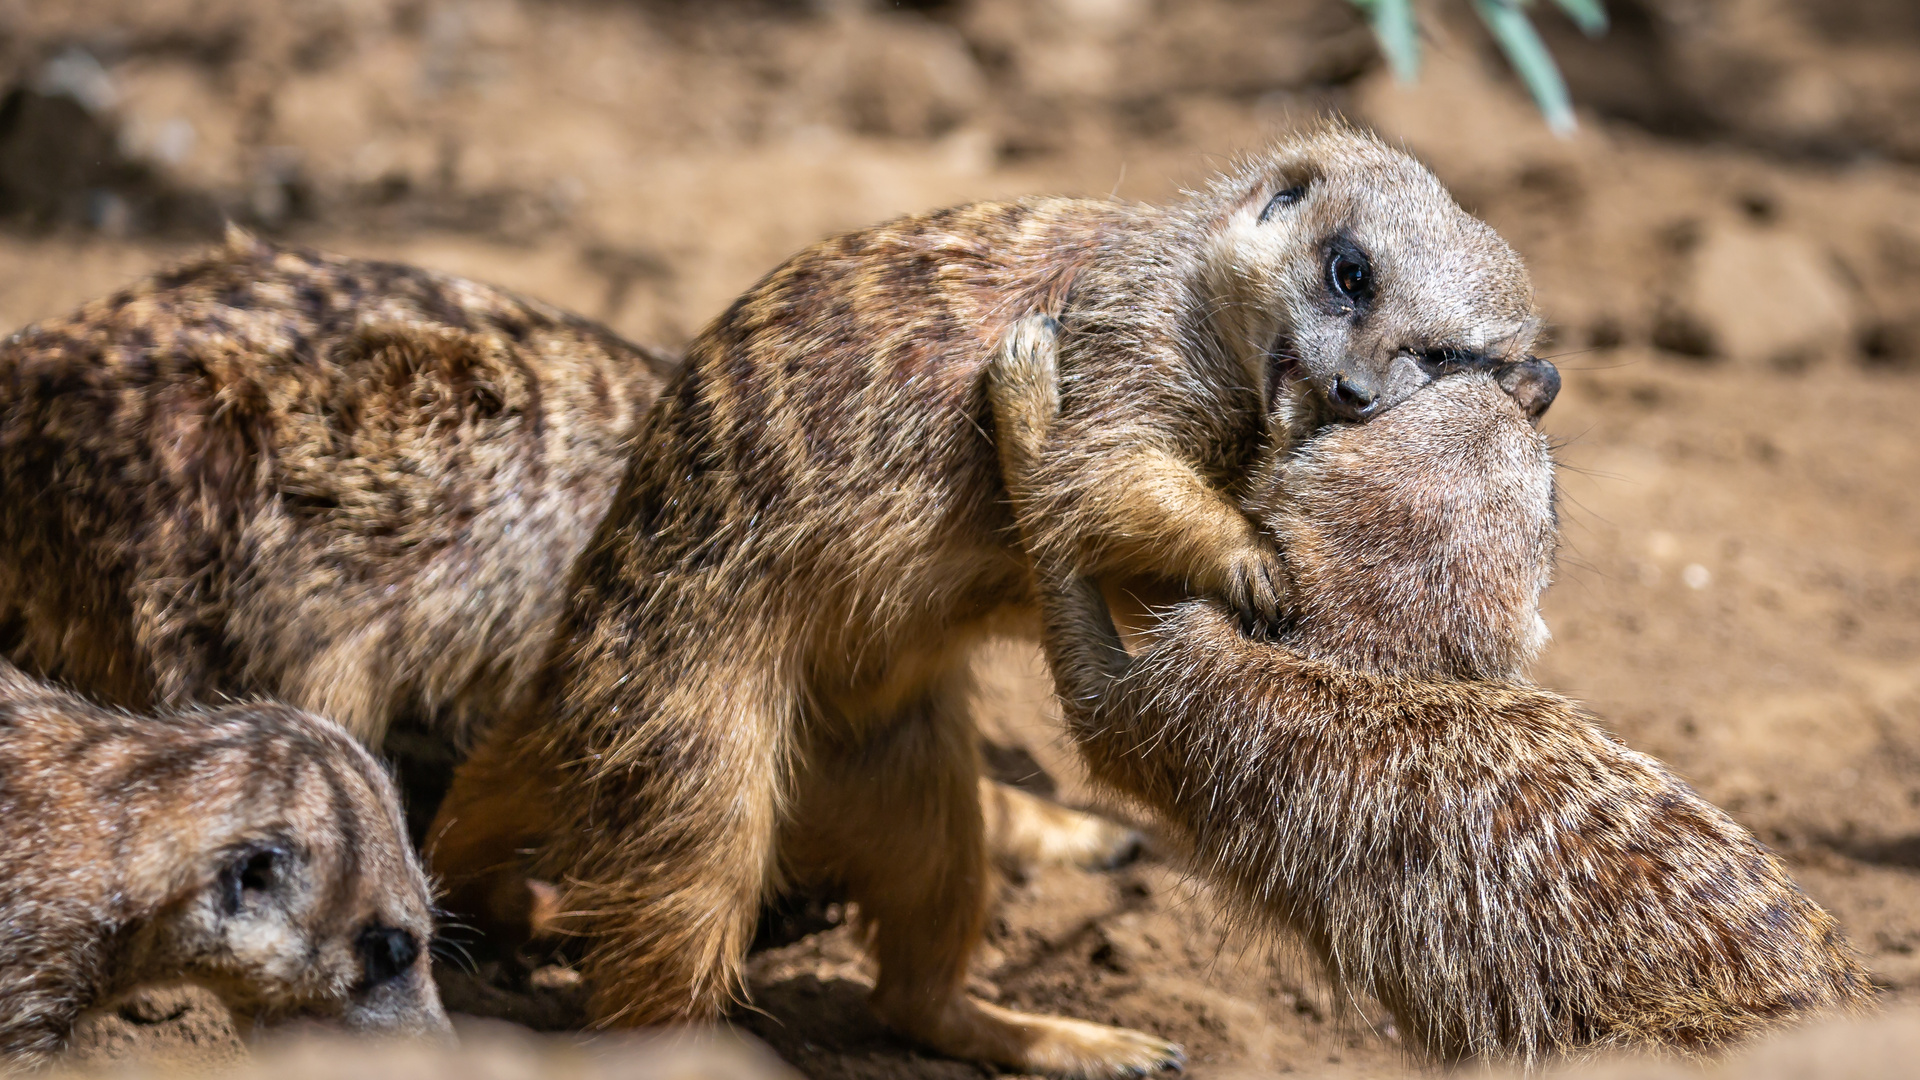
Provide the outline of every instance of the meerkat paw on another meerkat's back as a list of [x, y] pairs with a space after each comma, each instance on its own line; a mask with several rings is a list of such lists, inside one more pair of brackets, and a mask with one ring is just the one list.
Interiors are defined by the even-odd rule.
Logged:
[[988, 368], [988, 392], [996, 425], [996, 443], [1005, 479], [1013, 491], [1016, 505], [1024, 500], [1026, 487], [1047, 431], [1059, 412], [1057, 345], [1061, 324], [1050, 315], [1035, 313], [1020, 319], [1005, 332]]
[[1279, 626], [1282, 620], [1286, 576], [1285, 563], [1277, 548], [1258, 540], [1253, 546], [1242, 549], [1228, 558], [1226, 568], [1227, 580], [1221, 594], [1238, 618], [1242, 631], [1250, 635], [1263, 636]]

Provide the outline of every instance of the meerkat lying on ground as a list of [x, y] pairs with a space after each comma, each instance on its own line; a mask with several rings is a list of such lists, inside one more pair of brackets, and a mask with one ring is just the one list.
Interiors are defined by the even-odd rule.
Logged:
[[451, 1030], [429, 970], [427, 946], [434, 932], [429, 886], [406, 840], [395, 791], [382, 768], [346, 734], [318, 717], [275, 705], [237, 705], [209, 711], [143, 717], [100, 707], [27, 677], [0, 660], [0, 960], [0, 1057], [9, 1068], [42, 1064], [58, 1051], [81, 1013], [143, 984], [184, 979], [217, 993], [242, 1023], [311, 1015], [362, 1032], [449, 1037]]
[[1305, 381], [1284, 403], [1329, 415], [1372, 415], [1436, 371], [1524, 357], [1534, 324], [1527, 278], [1516, 256], [1486, 227], [1461, 211], [1425, 169], [1366, 135], [1327, 127], [1254, 158], [1188, 202], [1169, 208], [1059, 199], [970, 206], [915, 216], [819, 243], [772, 272], [704, 331], [650, 414], [618, 496], [577, 570], [558, 648], [536, 695], [464, 765], [438, 819], [435, 861], [456, 911], [480, 910], [517, 873], [562, 880], [601, 1023], [641, 1024], [713, 1016], [734, 990], [760, 900], [775, 881], [831, 881], [847, 889], [871, 930], [877, 1011], [897, 1030], [949, 1055], [1034, 1071], [1117, 1076], [1177, 1061], [1173, 1046], [1142, 1034], [1011, 1012], [970, 999], [962, 990], [989, 896], [966, 660], [987, 633], [1032, 630], [1027, 567], [1003, 493], [982, 388], [982, 370], [1005, 327], [1035, 308], [1060, 315], [1065, 409], [1041, 456], [1053, 501], [1032, 511], [1099, 571], [1168, 579], [1228, 598], [1256, 624], [1280, 615], [1278, 557], [1237, 505], [1281, 385]]
[[[1072, 568], [1073, 551], [1034, 550], [1049, 655], [1072, 733], [1098, 778], [1151, 808], [1191, 843], [1198, 866], [1262, 921], [1296, 930], [1339, 981], [1384, 1003], [1411, 1047], [1440, 1061], [1492, 1055], [1528, 1062], [1583, 1047], [1616, 1046], [1702, 1052], [1823, 1010], [1863, 1006], [1870, 984], [1831, 917], [1798, 890], [1775, 855], [1654, 760], [1620, 745], [1571, 702], [1526, 684], [1521, 672], [1547, 637], [1535, 605], [1548, 580], [1556, 538], [1552, 467], [1546, 443], [1491, 373], [1465, 373], [1435, 383], [1375, 423], [1331, 429], [1271, 463], [1255, 496], [1290, 560], [1295, 618], [1277, 642], [1250, 641], [1216, 605], [1193, 601], [1165, 616], [1137, 657], [1125, 652], [1097, 585]], [[1016, 329], [990, 375], [1003, 463], [1014, 500], [1028, 498], [1056, 405], [1052, 330], [1036, 319]]]
[[[614, 495], [636, 427], [675, 363], [582, 319], [485, 285], [402, 266], [274, 248], [236, 231], [222, 249], [152, 277], [70, 316], [15, 333], [0, 349], [0, 612], [0, 655], [125, 708], [140, 710], [234, 697], [265, 696], [336, 719], [372, 747], [395, 750], [409, 764], [449, 768], [479, 725], [519, 707], [550, 647], [569, 572]], [[1006, 862], [1108, 863], [1138, 843], [1131, 830], [989, 783], [981, 792], [997, 810], [991, 840]], [[404, 770], [421, 833], [434, 808], [433, 768]], [[529, 906], [524, 885], [505, 902]]]

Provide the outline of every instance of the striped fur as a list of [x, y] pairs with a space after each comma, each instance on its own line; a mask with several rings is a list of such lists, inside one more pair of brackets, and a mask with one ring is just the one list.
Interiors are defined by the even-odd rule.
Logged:
[[184, 980], [208, 986], [244, 1021], [312, 1015], [360, 1032], [445, 1036], [450, 1030], [429, 971], [427, 944], [434, 932], [428, 884], [407, 843], [394, 788], [381, 767], [350, 737], [326, 720], [282, 706], [249, 704], [144, 717], [99, 706], [35, 680], [0, 660], [0, 948], [0, 1060], [12, 1068], [42, 1063], [59, 1050], [81, 1012], [142, 984]]
[[[452, 762], [474, 727], [521, 706], [547, 653], [569, 573], [620, 482], [625, 449], [671, 362], [559, 311], [478, 284], [405, 267], [277, 249], [236, 234], [224, 249], [158, 275], [67, 317], [25, 330], [0, 348], [0, 554], [0, 648], [37, 673], [56, 675], [96, 696], [136, 709], [263, 695], [329, 714], [369, 741], [410, 762], [410, 809], [432, 814], [434, 766]], [[1130, 830], [983, 783], [994, 812], [987, 840], [1003, 863], [1112, 861], [1138, 842]], [[481, 917], [499, 940], [526, 933], [532, 893], [516, 877]]]
[[261, 694], [332, 717], [375, 746], [395, 719], [410, 718], [451, 740], [515, 705], [545, 656], [568, 568], [603, 514], [630, 438], [670, 363], [583, 320], [495, 289], [406, 267], [273, 248], [236, 233], [225, 249], [158, 275], [76, 313], [17, 333], [0, 348], [0, 503], [12, 508], [0, 518], [0, 651], [25, 667], [132, 709]]

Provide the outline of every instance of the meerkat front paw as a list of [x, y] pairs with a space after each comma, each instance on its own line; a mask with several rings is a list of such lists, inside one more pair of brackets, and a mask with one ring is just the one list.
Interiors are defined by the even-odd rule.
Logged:
[[1262, 540], [1231, 555], [1226, 568], [1223, 598], [1239, 619], [1242, 631], [1250, 636], [1263, 637], [1271, 636], [1283, 622], [1288, 577], [1284, 559], [1280, 552]]

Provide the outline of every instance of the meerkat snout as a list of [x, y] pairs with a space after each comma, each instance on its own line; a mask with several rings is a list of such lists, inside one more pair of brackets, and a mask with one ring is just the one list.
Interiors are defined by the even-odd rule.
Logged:
[[[308, 1017], [352, 1031], [447, 1040], [451, 1030], [432, 981], [426, 946], [433, 930], [426, 893], [413, 860], [397, 843], [398, 830], [373, 829], [354, 837], [314, 835], [304, 841], [270, 825], [252, 837], [229, 845], [214, 861], [217, 868], [197, 899], [155, 920], [144, 933], [141, 967], [179, 970], [216, 989], [241, 1020]], [[333, 779], [352, 785], [353, 778], [342, 769]]]
[[368, 926], [356, 937], [356, 951], [361, 959], [363, 970], [363, 984], [370, 989], [383, 986], [405, 975], [420, 953], [420, 945], [410, 933], [402, 929], [377, 924]]
[[442, 1012], [423, 1008], [422, 988], [432, 985], [426, 942], [412, 931], [373, 920], [355, 936], [355, 952], [362, 975], [338, 1021], [348, 1030], [403, 1034], [451, 1043], [451, 1029]]
[[1498, 369], [1495, 382], [1513, 398], [1529, 418], [1536, 421], [1552, 403], [1560, 389], [1561, 379], [1556, 367], [1548, 361], [1534, 357]]
[[1381, 389], [1363, 374], [1341, 372], [1336, 374], [1333, 384], [1327, 392], [1329, 404], [1349, 419], [1364, 420], [1376, 411], [1382, 399]]

